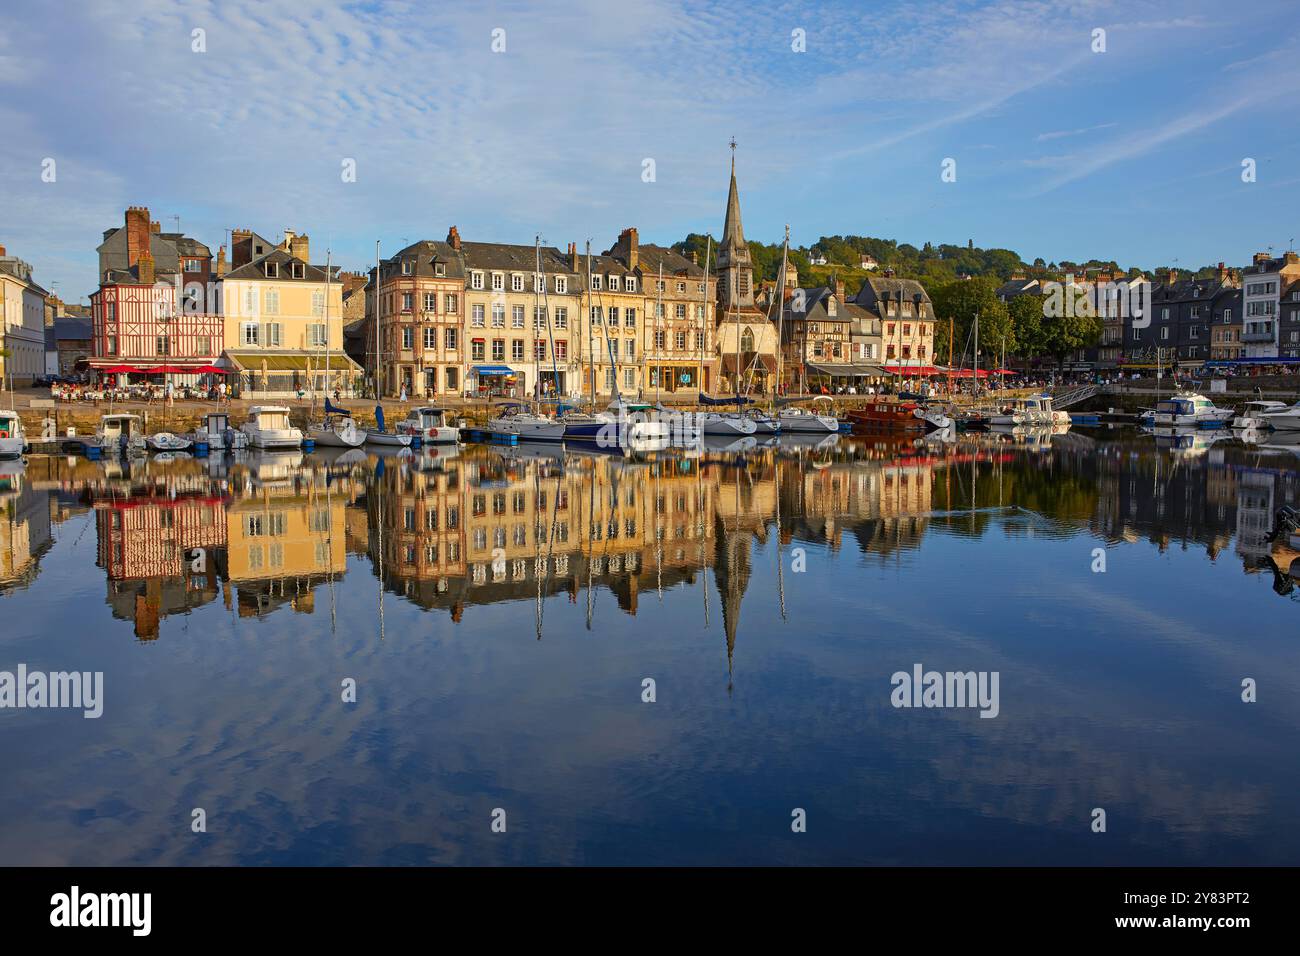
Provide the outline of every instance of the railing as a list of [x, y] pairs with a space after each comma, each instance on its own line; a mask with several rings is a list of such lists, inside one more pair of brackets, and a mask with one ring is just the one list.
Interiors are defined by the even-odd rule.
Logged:
[[1098, 392], [1098, 387], [1094, 384], [1087, 384], [1056, 392], [1052, 395], [1053, 407], [1057, 409], [1063, 409], [1079, 403], [1095, 396]]

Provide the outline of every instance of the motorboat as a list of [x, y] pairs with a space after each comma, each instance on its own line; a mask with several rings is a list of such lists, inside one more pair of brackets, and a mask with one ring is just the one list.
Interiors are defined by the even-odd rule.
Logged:
[[1182, 392], [1158, 402], [1151, 419], [1151, 424], [1157, 426], [1167, 426], [1215, 427], [1227, 424], [1234, 416], [1232, 409], [1217, 408], [1208, 398], [1196, 392]]
[[1048, 426], [1071, 423], [1068, 412], [1053, 410], [1051, 396], [1044, 394], [1011, 399], [997, 411], [988, 417], [987, 424], [991, 425], [1014, 426], [1018, 425], [1033, 426]]
[[192, 438], [195, 443], [206, 444], [210, 451], [230, 451], [247, 448], [249, 444], [249, 437], [245, 432], [232, 428], [227, 413], [213, 412], [205, 416], [201, 425], [193, 433]]
[[401, 431], [400, 427], [395, 427], [393, 432], [388, 432], [385, 426], [385, 419], [382, 406], [375, 406], [376, 429], [366, 431], [365, 442], [372, 445], [393, 448], [409, 448], [415, 436], [410, 433]]
[[[792, 406], [780, 409], [778, 417], [783, 434], [787, 432], [820, 434], [839, 433], [839, 419], [832, 414], [824, 415], [809, 409]], [[813, 400], [831, 402], [827, 396], [820, 396]]]
[[250, 445], [255, 448], [269, 449], [300, 448], [304, 437], [302, 432], [290, 423], [290, 408], [283, 406], [254, 406], [249, 409], [249, 419], [239, 428], [247, 436]]
[[1274, 411], [1260, 413], [1260, 417], [1270, 428], [1287, 431], [1300, 430], [1300, 401], [1293, 405]]
[[20, 457], [24, 452], [26, 445], [25, 435], [21, 419], [15, 410], [4, 411], [0, 409], [0, 459], [11, 459]]
[[520, 441], [561, 441], [566, 435], [566, 425], [564, 420], [531, 412], [523, 405], [512, 403], [504, 406], [501, 414], [489, 419], [485, 426], [487, 430], [496, 434], [517, 436]]
[[163, 431], [147, 436], [145, 440], [147, 446], [152, 452], [171, 453], [186, 451], [192, 447], [194, 441], [191, 437]]
[[953, 426], [953, 420], [939, 406], [929, 406], [913, 401], [894, 401], [882, 398], [870, 400], [864, 407], [848, 411], [848, 419], [855, 430], [871, 432], [905, 432], [942, 430]]
[[137, 415], [126, 413], [109, 413], [102, 416], [100, 424], [96, 432], [97, 442], [104, 454], [141, 455], [146, 453], [146, 446], [141, 419]]
[[459, 443], [459, 429], [449, 420], [450, 410], [428, 406], [424, 406], [412, 409], [407, 418], [397, 423], [394, 430], [397, 434], [412, 437], [419, 437], [423, 443], [446, 444]]
[[1230, 421], [1230, 427], [1234, 429], [1257, 429], [1271, 427], [1263, 416], [1267, 414], [1285, 411], [1289, 406], [1280, 401], [1262, 400], [1255, 400], [1244, 403], [1242, 410]]

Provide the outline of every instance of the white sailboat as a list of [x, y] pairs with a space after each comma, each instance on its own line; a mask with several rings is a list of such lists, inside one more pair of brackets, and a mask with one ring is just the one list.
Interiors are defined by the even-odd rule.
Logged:
[[326, 336], [326, 355], [324, 385], [325, 395], [323, 420], [309, 424], [306, 435], [320, 446], [354, 448], [366, 442], [366, 432], [359, 427], [347, 411], [332, 406], [329, 400], [329, 387], [331, 375], [331, 338], [329, 332], [329, 292], [332, 262], [330, 254], [327, 250], [327, 261], [325, 269], [326, 283], [324, 313]]
[[[811, 409], [791, 406], [780, 409], [778, 416], [783, 432], [810, 434], [830, 434], [839, 432], [839, 420], [834, 414], [821, 414]], [[826, 396], [816, 396], [811, 402], [823, 401], [830, 403], [831, 399]]]

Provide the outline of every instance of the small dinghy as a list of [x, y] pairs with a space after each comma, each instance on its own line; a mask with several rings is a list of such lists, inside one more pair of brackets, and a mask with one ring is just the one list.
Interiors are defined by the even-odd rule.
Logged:
[[188, 450], [193, 444], [192, 439], [188, 437], [169, 432], [159, 432], [152, 435], [147, 436], [145, 440], [149, 449], [154, 452], [178, 452]]

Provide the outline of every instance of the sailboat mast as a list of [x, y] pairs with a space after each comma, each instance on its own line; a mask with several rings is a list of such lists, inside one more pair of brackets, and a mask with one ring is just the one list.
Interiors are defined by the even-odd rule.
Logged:
[[327, 403], [330, 391], [331, 369], [331, 348], [329, 318], [329, 302], [331, 259], [331, 250], [327, 248], [326, 279], [324, 310], [324, 333], [326, 341], [326, 363], [324, 380], [326, 401]]
[[978, 398], [979, 392], [979, 381], [978, 377], [979, 367], [979, 313], [977, 312], [974, 317], [973, 369], [974, 377], [973, 383], [974, 393]]
[[535, 240], [534, 308], [533, 327], [532, 356], [534, 368], [534, 394], [535, 402], [540, 402], [541, 394], [540, 371], [540, 362], [537, 358], [537, 335], [538, 327], [541, 283], [538, 278], [541, 272], [540, 261], [540, 234], [536, 234]]
[[710, 274], [711, 234], [706, 237], [706, 260], [704, 270], [704, 279], [701, 300], [702, 315], [701, 320], [699, 359], [696, 382], [697, 398], [703, 394], [703, 382], [702, 375], [704, 363], [705, 345], [705, 324], [708, 320], [707, 316], [708, 310], [708, 293]]
[[[656, 309], [654, 326], [656, 345], [658, 337], [661, 331], [662, 311], [663, 271], [662, 259], [659, 264], [658, 275]], [[660, 404], [660, 394], [662, 371], [662, 364], [659, 371], [655, 373], [655, 388], [656, 404]]]
[[376, 240], [375, 271], [375, 322], [374, 337], [375, 359], [375, 397], [378, 402], [382, 398], [381, 371], [382, 359], [380, 344], [380, 274], [380, 240]]
[[784, 293], [786, 274], [789, 237], [789, 225], [785, 224], [785, 230], [777, 299], [778, 321], [777, 366], [775, 383], [773, 387], [773, 406], [775, 406], [775, 397], [780, 388], [783, 370], [783, 347]]
[[594, 412], [596, 404], [596, 367], [594, 349], [593, 323], [592, 306], [592, 294], [591, 242], [589, 238], [586, 242], [586, 297], [587, 301], [586, 316], [586, 323], [588, 334], [588, 349], [591, 385], [591, 405]]

